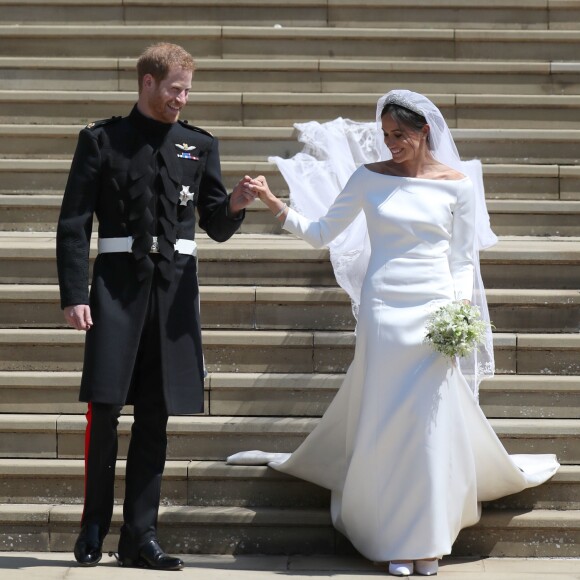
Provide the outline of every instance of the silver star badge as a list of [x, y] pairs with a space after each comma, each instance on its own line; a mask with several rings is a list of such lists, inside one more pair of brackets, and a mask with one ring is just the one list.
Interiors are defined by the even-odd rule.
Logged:
[[188, 202], [193, 200], [194, 194], [194, 193], [189, 191], [189, 186], [182, 185], [182, 189], [180, 193], [179, 192], [180, 205], [186, 206]]

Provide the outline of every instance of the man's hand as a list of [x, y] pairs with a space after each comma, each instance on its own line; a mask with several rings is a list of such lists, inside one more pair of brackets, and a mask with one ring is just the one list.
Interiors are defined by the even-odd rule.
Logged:
[[256, 183], [251, 177], [246, 175], [234, 188], [229, 200], [229, 214], [231, 217], [235, 217], [244, 209], [253, 203], [258, 195], [257, 192], [251, 190], [249, 186]]
[[64, 316], [66, 321], [69, 325], [77, 330], [89, 330], [93, 325], [90, 308], [88, 305], [81, 304], [81, 305], [68, 306], [64, 308]]

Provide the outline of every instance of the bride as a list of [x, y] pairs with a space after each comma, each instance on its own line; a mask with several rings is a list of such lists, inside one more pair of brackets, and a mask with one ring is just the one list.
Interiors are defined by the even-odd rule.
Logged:
[[[292, 455], [247, 451], [228, 457], [228, 464], [263, 464], [330, 489], [332, 522], [365, 557], [378, 562], [389, 562], [390, 575], [437, 574], [439, 558], [449, 553], [460, 530], [480, 520], [480, 502], [495, 499], [544, 482], [558, 470], [558, 464], [554, 455], [508, 455], [477, 404], [477, 386], [482, 375], [493, 373], [492, 336], [470, 360], [450, 361], [425, 344], [425, 326], [430, 315], [441, 306], [455, 300], [474, 301], [488, 314], [479, 269], [479, 249], [494, 242], [484, 201], [480, 163], [461, 163], [447, 124], [436, 106], [423, 95], [403, 90], [387, 92], [377, 103], [377, 126], [340, 120], [324, 125], [313, 124], [303, 137], [318, 159], [304, 153], [291, 160], [277, 160], [290, 186], [293, 205], [308, 217], [289, 207], [273, 195], [262, 175], [248, 185], [289, 231], [317, 247], [329, 245], [337, 279], [352, 297], [357, 321], [355, 356], [338, 393], [316, 428]], [[336, 197], [331, 191], [342, 185], [340, 173], [362, 161]], [[386, 150], [371, 135], [378, 131]]]

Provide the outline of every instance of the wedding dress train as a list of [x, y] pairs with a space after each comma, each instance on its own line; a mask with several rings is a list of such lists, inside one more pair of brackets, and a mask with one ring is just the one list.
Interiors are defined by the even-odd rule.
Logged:
[[398, 177], [376, 173], [363, 166], [356, 170], [326, 216], [312, 221], [290, 209], [284, 227], [317, 247], [327, 245], [364, 211], [372, 249], [361, 293], [354, 358], [341, 387], [319, 424], [293, 454], [242, 452], [229, 457], [228, 464], [262, 464], [330, 489], [332, 522], [364, 556], [375, 561], [440, 557], [449, 553], [461, 528], [475, 524], [480, 516], [480, 502], [505, 496], [544, 482], [559, 469], [555, 455], [509, 455], [487, 421], [459, 368], [424, 342], [426, 319], [439, 307], [457, 298], [470, 299], [473, 285], [473, 189], [469, 178], [451, 181]]

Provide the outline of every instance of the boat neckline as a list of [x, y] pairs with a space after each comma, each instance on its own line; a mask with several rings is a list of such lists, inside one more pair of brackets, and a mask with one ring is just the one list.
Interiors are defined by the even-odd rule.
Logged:
[[460, 183], [470, 178], [466, 176], [460, 179], [437, 179], [421, 177], [401, 176], [396, 175], [377, 172], [370, 169], [364, 164], [363, 165], [364, 169], [370, 173], [381, 176], [389, 177], [408, 180], [413, 180], [430, 181], [437, 182], [456, 183]]

